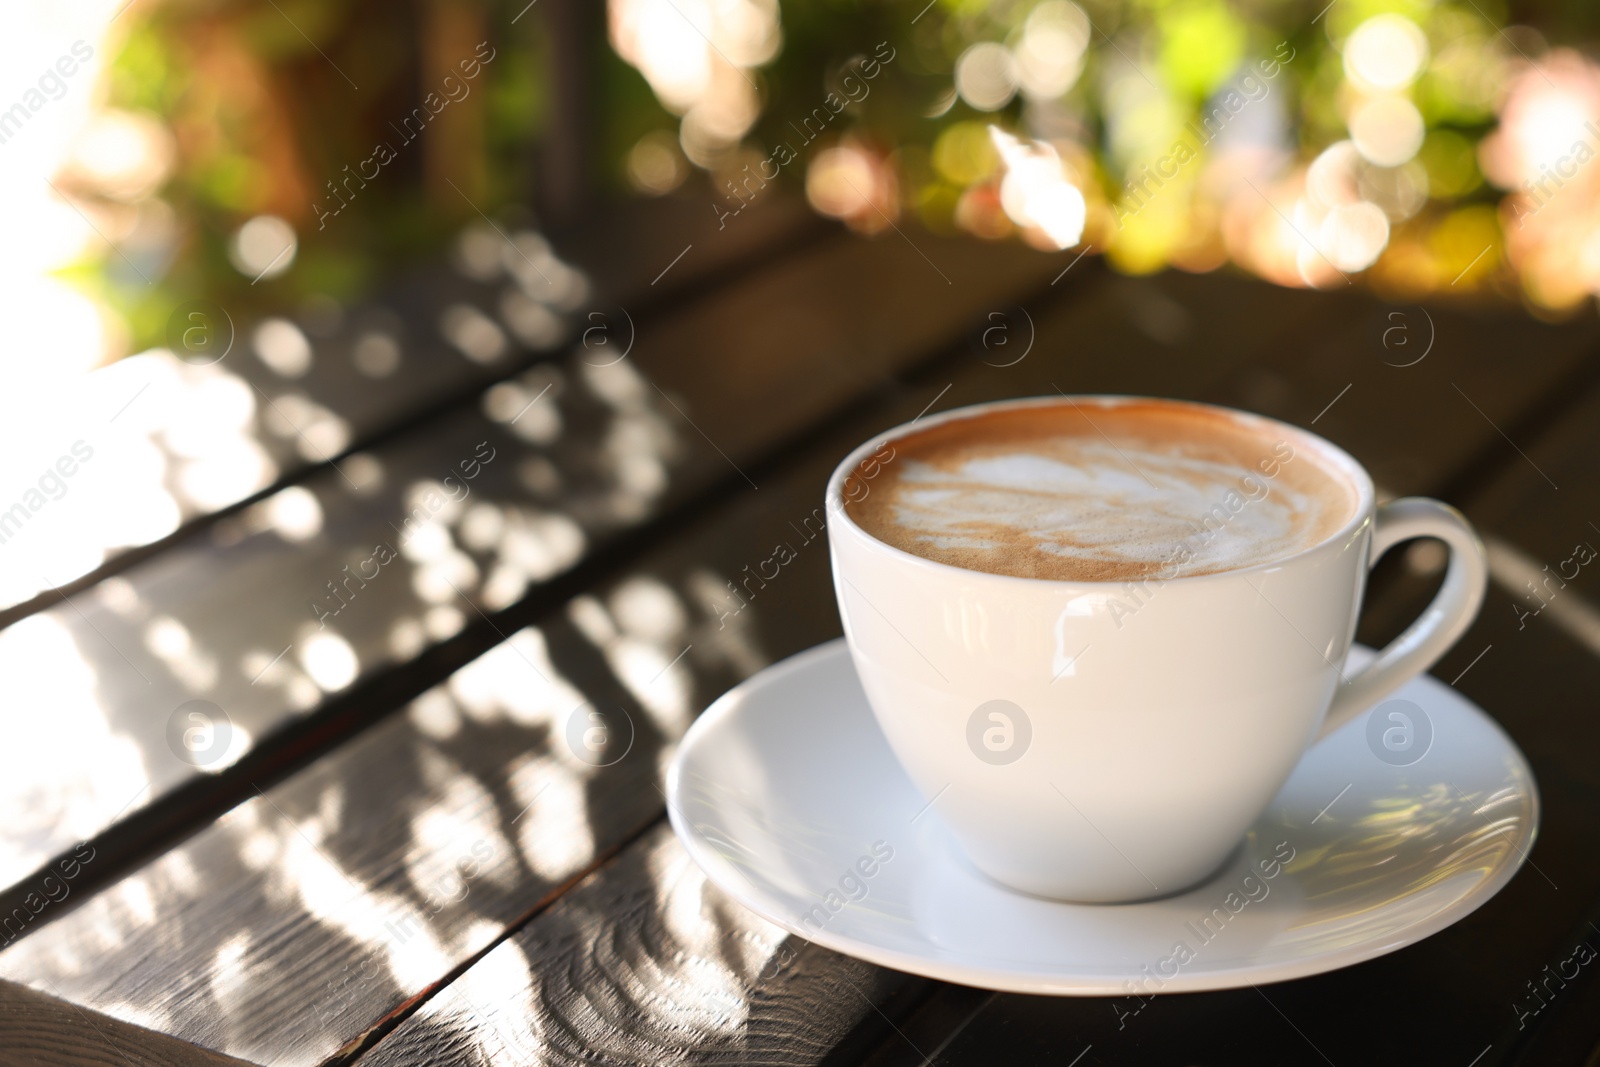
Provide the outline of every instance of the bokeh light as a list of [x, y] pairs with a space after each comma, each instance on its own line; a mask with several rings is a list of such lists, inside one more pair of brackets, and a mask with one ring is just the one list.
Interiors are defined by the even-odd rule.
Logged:
[[293, 264], [298, 247], [298, 240], [294, 230], [285, 219], [271, 215], [262, 215], [253, 218], [242, 225], [234, 235], [229, 248], [230, 260], [240, 273], [254, 279], [276, 277], [286, 272]]
[[92, 116], [78, 135], [67, 164], [69, 173], [79, 182], [95, 189], [102, 195], [129, 202], [136, 201], [156, 191], [172, 170], [175, 150], [171, 134], [155, 115], [108, 109]]
[[820, 151], [806, 171], [806, 196], [813, 208], [822, 214], [844, 220], [862, 232], [877, 232], [888, 227], [898, 209], [897, 190], [893, 171], [887, 162], [865, 145], [850, 142]]
[[1030, 11], [1024, 23], [1014, 54], [1014, 75], [1023, 92], [1033, 98], [1048, 100], [1061, 96], [1076, 83], [1081, 73], [1090, 37], [1090, 23], [1088, 17], [1078, 5], [1067, 0], [1045, 0]]
[[1361, 87], [1384, 91], [1396, 91], [1409, 86], [1421, 73], [1428, 59], [1428, 41], [1422, 29], [1409, 19], [1400, 14], [1381, 14], [1363, 22], [1344, 43], [1344, 69], [1347, 77]]
[[1368, 160], [1380, 166], [1392, 167], [1401, 165], [1411, 159], [1422, 145], [1425, 132], [1423, 118], [1414, 104], [1404, 96], [1383, 94], [1365, 99], [1354, 108], [1349, 121], [1351, 139], [1360, 153]]
[[1500, 109], [1500, 127], [1481, 144], [1479, 156], [1485, 176], [1510, 192], [1500, 208], [1508, 258], [1519, 271], [1524, 291], [1535, 303], [1548, 308], [1568, 308], [1600, 292], [1600, 168], [1593, 163], [1600, 150], [1600, 65], [1575, 51], [1558, 50], [1512, 79]]
[[[803, 174], [810, 206], [863, 232], [880, 232], [906, 214], [935, 230], [1022, 241], [1055, 251], [1083, 244], [1124, 272], [1215, 269], [1230, 261], [1279, 285], [1343, 284], [1367, 271], [1386, 294], [1508, 292], [1506, 268], [1562, 261], [1565, 279], [1551, 269], [1522, 293], [1540, 307], [1567, 306], [1592, 288], [1581, 237], [1590, 223], [1494, 239], [1457, 261], [1454, 240], [1434, 239], [1500, 196], [1504, 216], [1521, 220], [1549, 198], [1526, 184], [1584, 186], [1586, 179], [1544, 172], [1574, 154], [1572, 131], [1599, 113], [1587, 63], [1577, 52], [1549, 51], [1533, 29], [1500, 25], [1482, 11], [1443, 6], [1336, 5], [1312, 34], [1302, 22], [1219, 0], [1191, 0], [1094, 12], [1069, 0], [1023, 0], [1002, 6], [952, 2], [921, 9], [915, 32], [889, 33], [878, 54], [910, 52], [865, 99], [848, 106], [787, 175]], [[681, 188], [697, 166], [718, 181], [770, 157], [773, 143], [792, 136], [783, 120], [814, 106], [786, 63], [779, 23], [792, 17], [805, 62], [820, 62], [809, 34], [817, 18], [861, 29], [860, 55], [881, 30], [842, 6], [822, 15], [792, 5], [684, 4], [680, 15], [658, 0], [610, 0], [613, 41], [681, 122], [677, 144], [660, 130], [635, 140], [624, 161], [628, 184], [649, 196]], [[739, 76], [767, 63], [780, 76], [772, 82]], [[703, 45], [729, 41], [725, 63]], [[830, 57], [853, 50], [830, 33]], [[878, 104], [891, 80], [897, 100]], [[745, 12], [740, 32], [725, 13]], [[1571, 216], [1582, 196], [1555, 214]]]
[[1075, 245], [1081, 238], [1086, 219], [1086, 202], [1080, 190], [1069, 181], [1056, 150], [1048, 144], [1024, 145], [1015, 137], [996, 128], [990, 128], [994, 143], [1005, 165], [1005, 174], [1000, 187], [1000, 203], [1007, 216], [1018, 226], [1039, 231], [1049, 248], [1060, 250]]
[[649, 195], [663, 195], [678, 187], [688, 175], [688, 169], [676, 139], [661, 131], [653, 131], [643, 136], [630, 150], [627, 160], [627, 174], [632, 188]]
[[[1386, 293], [1517, 296], [1544, 310], [1567, 310], [1600, 292], [1600, 183], [1588, 161], [1600, 147], [1600, 73], [1583, 51], [1548, 45], [1583, 29], [1558, 12], [1540, 11], [1538, 28], [1503, 24], [1500, 9], [1414, 4], [1337, 4], [1312, 28], [1299, 13], [1206, 0], [1107, 8], [1064, 0], [918, 5], [902, 25], [849, 2], [814, 9], [780, 0], [607, 0], [608, 41], [638, 79], [603, 122], [611, 181], [646, 197], [680, 193], [705, 180], [731, 210], [726, 181], [757, 171], [858, 232], [881, 233], [902, 222], [1059, 250], [1085, 244], [1121, 271], [1210, 270], [1230, 262], [1278, 284], [1308, 285], [1365, 273]], [[414, 358], [393, 326], [372, 326], [337, 344], [270, 301], [372, 282], [362, 249], [411, 179], [386, 168], [318, 224], [342, 165], [362, 160], [338, 122], [312, 132], [302, 112], [277, 102], [287, 61], [249, 38], [222, 33], [192, 71], [183, 44], [199, 16], [159, 5], [124, 7], [115, 0], [90, 0], [69, 15], [48, 5], [23, 5], [0, 44], [0, 59], [19, 71], [81, 37], [87, 49], [59, 97], [6, 143], [0, 183], [9, 223], [0, 265], [0, 379], [11, 393], [62, 386], [91, 369], [160, 345], [161, 309], [223, 289], [250, 294], [236, 351], [287, 384], [314, 379], [322, 359], [375, 382], [395, 380]], [[424, 327], [468, 360], [492, 367], [518, 347], [547, 352], [571, 341], [569, 316], [588, 290], [535, 233], [471, 221], [449, 245], [451, 263], [470, 279], [504, 286], [489, 300], [451, 305]], [[460, 212], [484, 192], [483, 160], [430, 137], [404, 163]], [[241, 473], [225, 475], [219, 458], [187, 457], [169, 472], [180, 511], [266, 477], [270, 464], [241, 445], [231, 451]], [[483, 87], [492, 145], [547, 121], [524, 77], [497, 61]], [[293, 390], [258, 401], [263, 428], [305, 422], [307, 440], [282, 435], [305, 455], [349, 439], [337, 417]], [[819, 136], [796, 137], [792, 125], [821, 108], [830, 118]], [[1491, 221], [1495, 230], [1473, 249], [1457, 247]], [[843, 93], [846, 72], [871, 93]], [[224, 256], [233, 273], [207, 277]], [[997, 151], [990, 126], [1011, 139]]]
[[1018, 71], [1009, 50], [1002, 45], [992, 42], [980, 42], [969, 47], [957, 60], [955, 68], [955, 84], [960, 97], [971, 107], [980, 111], [994, 111], [1006, 105], [1018, 90]]
[[776, 57], [782, 41], [777, 0], [612, 0], [609, 6], [611, 42], [620, 56], [640, 70], [666, 109], [681, 117], [680, 136], [683, 152], [699, 166], [710, 167], [749, 130], [759, 112], [758, 90], [750, 72]]

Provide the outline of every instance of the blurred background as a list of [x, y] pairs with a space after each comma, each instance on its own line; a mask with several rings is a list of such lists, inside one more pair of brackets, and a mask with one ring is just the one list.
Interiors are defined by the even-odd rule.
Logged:
[[100, 484], [92, 511], [64, 486], [58, 523], [0, 525], [17, 565], [0, 575], [0, 606], [20, 603], [273, 483], [286, 466], [336, 457], [353, 437], [349, 414], [307, 389], [266, 393], [221, 359], [238, 341], [285, 382], [310, 372], [322, 336], [343, 336], [358, 384], [392, 376], [404, 355], [402, 324], [369, 306], [408, 272], [447, 262], [459, 277], [511, 280], [494, 313], [452, 304], [436, 328], [457, 352], [485, 364], [510, 345], [551, 350], [581, 331], [587, 278], [550, 249], [622, 201], [670, 197], [726, 230], [763, 202], [789, 202], [869, 235], [910, 227], [1093, 255], [1122, 273], [1242, 271], [1283, 287], [1367, 286], [1385, 300], [1435, 298], [1517, 304], [1546, 319], [1587, 314], [1600, 279], [1600, 69], [1586, 49], [1600, 30], [1600, 11], [1588, 4], [1345, 0], [1319, 5], [1215, 0], [607, 0], [408, 0], [41, 0], [10, 5], [0, 43], [1, 314], [0, 319], [0, 511], [25, 495], [63, 447], [61, 426], [88, 412], [118, 431], [113, 459], [83, 466]]

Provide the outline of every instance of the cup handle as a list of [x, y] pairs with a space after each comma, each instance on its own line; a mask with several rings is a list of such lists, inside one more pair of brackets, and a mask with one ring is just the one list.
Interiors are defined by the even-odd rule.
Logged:
[[1451, 553], [1445, 580], [1431, 604], [1362, 671], [1343, 682], [1337, 690], [1317, 738], [1325, 738], [1412, 678], [1431, 667], [1468, 628], [1483, 601], [1489, 573], [1484, 545], [1463, 515], [1453, 507], [1432, 499], [1412, 497], [1394, 500], [1377, 508], [1369, 555], [1369, 567], [1394, 545], [1423, 536], [1443, 540]]

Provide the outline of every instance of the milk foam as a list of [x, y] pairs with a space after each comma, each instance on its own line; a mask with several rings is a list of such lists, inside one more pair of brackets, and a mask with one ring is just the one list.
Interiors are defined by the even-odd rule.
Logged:
[[923, 453], [910, 448], [889, 464], [894, 476], [853, 513], [868, 531], [904, 550], [972, 569], [1025, 576], [1096, 580], [1203, 574], [1252, 566], [1288, 556], [1322, 540], [1348, 517], [1352, 501], [1345, 488], [1286, 443], [1234, 432], [1219, 449], [1216, 438], [1186, 441], [1170, 432], [1157, 444], [1123, 432], [1115, 438], [1061, 434], [1034, 440], [985, 441], [977, 432], [961, 443]]

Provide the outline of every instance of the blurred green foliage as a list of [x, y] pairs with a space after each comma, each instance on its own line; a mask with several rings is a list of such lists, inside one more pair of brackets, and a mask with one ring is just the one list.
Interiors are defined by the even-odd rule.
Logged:
[[[173, 209], [179, 226], [172, 265], [153, 290], [137, 278], [125, 285], [109, 260], [96, 286], [129, 323], [135, 347], [162, 343], [166, 308], [202, 296], [246, 315], [322, 293], [344, 301], [367, 291], [377, 278], [407, 264], [433, 257], [475, 209], [528, 199], [548, 101], [542, 24], [536, 17], [509, 24], [514, 11], [479, 0], [426, 0], [400, 5], [380, 0], [172, 0], [131, 11], [109, 71], [107, 101], [110, 107], [153, 114], [171, 131], [177, 161], [160, 195]], [[284, 218], [300, 237], [293, 271], [255, 283], [230, 260], [228, 244], [243, 223], [263, 213]], [[468, 88], [410, 142], [398, 127], [451, 74]], [[395, 153], [372, 179], [341, 187], [356, 190], [343, 207], [332, 190], [369, 160], [380, 142]], [[471, 80], [455, 66], [472, 58], [477, 41], [488, 41], [494, 55]]]
[[[398, 267], [436, 256], [463, 221], [533, 199], [544, 135], [551, 128], [551, 41], [543, 11], [520, 0], [171, 0], [136, 6], [119, 27], [107, 93], [109, 106], [156, 115], [171, 132], [176, 163], [160, 194], [178, 220], [171, 264], [154, 288], [126, 276], [112, 257], [81, 279], [124, 314], [138, 346], [161, 342], [166, 307], [201, 296], [240, 310], [278, 308], [317, 293], [350, 300]], [[1584, 40], [1600, 22], [1600, 6], [1552, 1], [1509, 9], [1502, 0], [1338, 0], [1326, 6], [1273, 0], [1079, 0], [1089, 30], [1078, 76], [1053, 99], [1014, 97], [993, 112], [975, 107], [955, 91], [957, 64], [974, 43], [994, 42], [1016, 51], [1038, 0], [790, 0], [779, 7], [783, 48], [748, 76], [759, 86], [760, 114], [737, 146], [753, 159], [788, 141], [802, 158], [776, 178], [797, 187], [819, 151], [845, 140], [866, 146], [894, 171], [899, 205], [936, 229], [971, 227], [961, 212], [976, 190], [992, 189], [1002, 169], [987, 130], [993, 124], [1082, 149], [1073, 165], [1099, 203], [1115, 205], [1132, 170], [1172, 143], [1173, 131], [1208, 111], [1243, 69], [1282, 46], [1294, 52], [1271, 91], [1289, 113], [1288, 148], [1304, 161], [1348, 135], [1348, 76], [1339, 46], [1357, 27], [1379, 13], [1403, 14], [1426, 33], [1430, 54], [1425, 71], [1408, 90], [1428, 130], [1415, 162], [1425, 178], [1429, 206], [1408, 226], [1428, 250], [1452, 246], [1451, 232], [1479, 233], [1498, 196], [1480, 172], [1476, 148], [1494, 123], [1503, 59], [1539, 46], [1532, 30], [1502, 31], [1509, 23], [1531, 22], [1552, 42]], [[643, 76], [609, 49], [598, 31], [592, 41], [594, 173], [608, 195], [629, 192], [628, 155], [646, 134], [677, 133], [679, 119], [660, 103]], [[255, 283], [230, 260], [229, 243], [244, 221], [265, 213], [286, 219], [300, 237], [293, 271]], [[815, 144], [795, 140], [795, 128], [880, 41], [894, 52], [866, 98], [851, 105]], [[470, 89], [412, 142], [397, 127], [481, 39], [495, 50]], [[396, 155], [344, 202], [335, 188], [381, 144]], [[1176, 255], [1169, 243], [1140, 252], [1141, 264]]]

